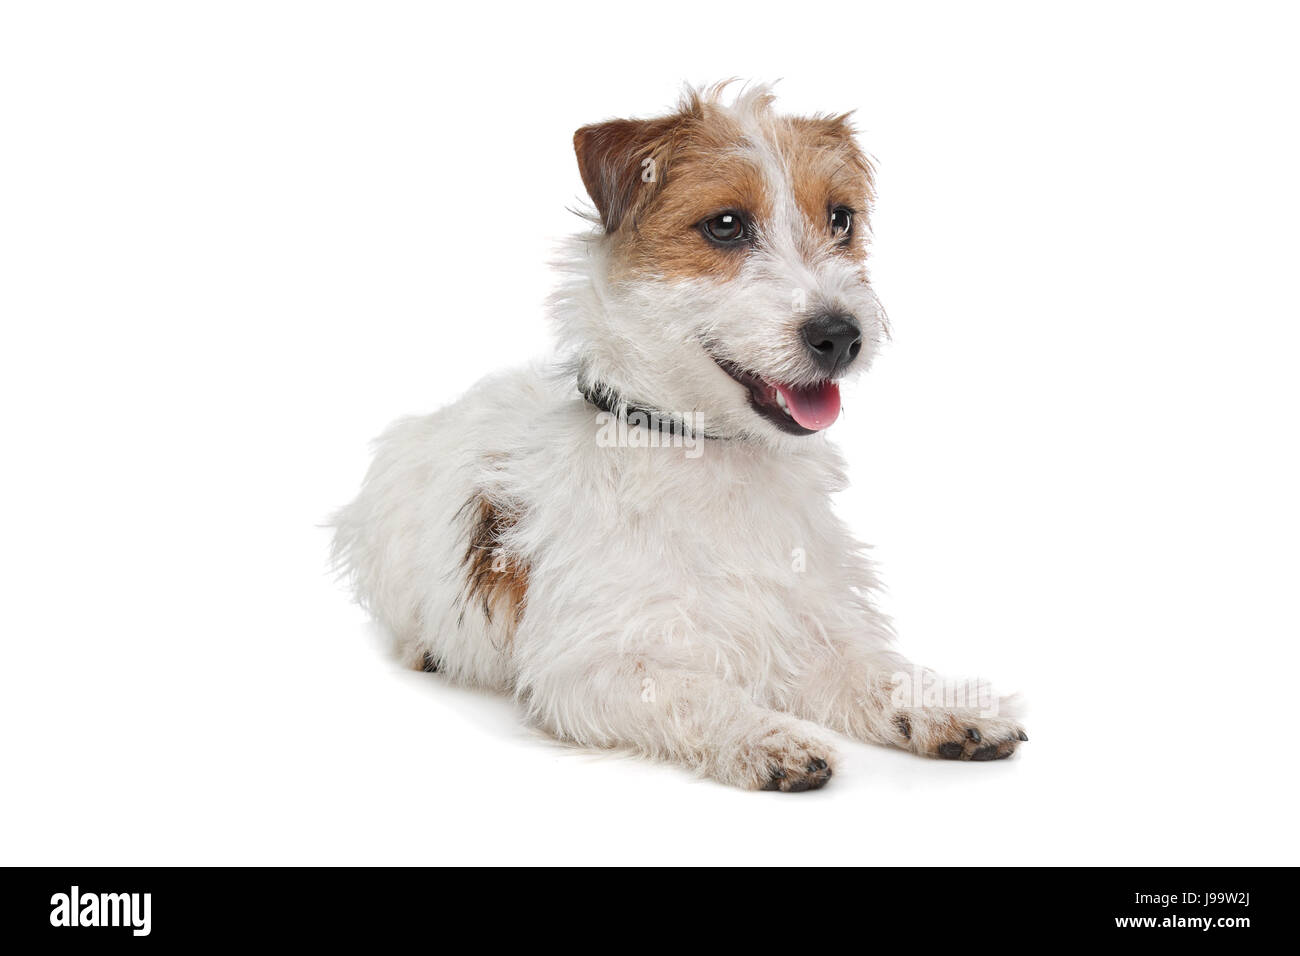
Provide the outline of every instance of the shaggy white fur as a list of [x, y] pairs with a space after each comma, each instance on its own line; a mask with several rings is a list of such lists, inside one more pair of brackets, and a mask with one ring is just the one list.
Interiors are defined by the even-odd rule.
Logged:
[[[554, 363], [488, 378], [448, 409], [396, 423], [382, 437], [360, 496], [336, 516], [335, 560], [350, 577], [358, 598], [394, 635], [405, 663], [434, 667], [455, 681], [514, 693], [534, 723], [563, 739], [594, 747], [627, 747], [747, 788], [805, 790], [825, 783], [835, 757], [822, 727], [929, 755], [980, 760], [1008, 756], [1025, 736], [1017, 723], [986, 700], [924, 698], [916, 683], [930, 680], [891, 649], [890, 627], [868, 600], [876, 581], [861, 548], [832, 511], [829, 494], [845, 485], [841, 458], [823, 433], [789, 434], [755, 411], [749, 391], [719, 365], [718, 358], [774, 382], [811, 385], [822, 378], [799, 334], [808, 314], [791, 308], [792, 299], [855, 316], [863, 345], [848, 374], [866, 369], [885, 335], [884, 317], [861, 265], [808, 238], [817, 229], [796, 203], [790, 163], [775, 139], [769, 93], [756, 87], [727, 105], [706, 93], [706, 109], [744, 130], [743, 147], [762, 176], [771, 211], [736, 278], [621, 276], [611, 261], [613, 238], [598, 227], [567, 246], [564, 284], [551, 303], [561, 354]], [[684, 447], [635, 424], [611, 441], [610, 416], [585, 400], [579, 387], [607, 389], [616, 415], [632, 417], [621, 399], [697, 424]]]

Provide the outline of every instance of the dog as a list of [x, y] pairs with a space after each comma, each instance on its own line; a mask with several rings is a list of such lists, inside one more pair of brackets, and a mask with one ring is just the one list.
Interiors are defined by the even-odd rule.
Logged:
[[463, 684], [511, 693], [533, 725], [583, 747], [630, 749], [741, 788], [795, 792], [820, 788], [831, 778], [836, 758], [827, 730], [933, 757], [977, 761], [1008, 758], [1028, 736], [1002, 700], [954, 690], [896, 653], [890, 623], [871, 603], [877, 580], [863, 549], [833, 512], [828, 494], [845, 486], [843, 461], [825, 433], [840, 414], [840, 383], [866, 370], [888, 335], [887, 319], [867, 275], [868, 219], [874, 200], [873, 163], [857, 144], [849, 115], [785, 116], [776, 112], [770, 87], [748, 86], [729, 98], [724, 85], [688, 90], [674, 112], [652, 119], [618, 119], [583, 127], [573, 136], [579, 171], [593, 205], [589, 230], [569, 241], [561, 266], [566, 276], [549, 304], [560, 350], [552, 362], [487, 378], [447, 409], [394, 424], [379, 440], [360, 495], [334, 517], [334, 562], [361, 602], [393, 635], [403, 663]]

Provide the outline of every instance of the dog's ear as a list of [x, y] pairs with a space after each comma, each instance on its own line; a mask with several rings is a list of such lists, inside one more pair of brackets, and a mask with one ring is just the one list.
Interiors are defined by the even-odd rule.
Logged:
[[681, 119], [675, 116], [648, 120], [615, 120], [582, 127], [574, 135], [574, 145], [580, 172], [585, 188], [596, 206], [606, 233], [614, 233], [627, 222], [634, 225], [637, 213], [646, 206], [666, 174], [669, 146]]
[[814, 149], [819, 156], [840, 162], [859, 178], [868, 203], [875, 204], [875, 168], [871, 157], [862, 151], [856, 140], [856, 132], [851, 121], [852, 112], [838, 114], [791, 118], [790, 123], [806, 137], [807, 144]]

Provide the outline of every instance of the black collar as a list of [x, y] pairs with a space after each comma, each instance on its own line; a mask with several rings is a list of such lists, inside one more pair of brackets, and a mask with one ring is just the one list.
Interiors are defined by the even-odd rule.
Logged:
[[671, 435], [694, 436], [707, 439], [719, 438], [703, 430], [697, 432], [682, 419], [644, 404], [627, 401], [614, 387], [599, 382], [586, 384], [580, 381], [578, 385], [579, 390], [588, 403], [605, 412], [628, 421], [629, 425], [643, 425], [647, 428]]

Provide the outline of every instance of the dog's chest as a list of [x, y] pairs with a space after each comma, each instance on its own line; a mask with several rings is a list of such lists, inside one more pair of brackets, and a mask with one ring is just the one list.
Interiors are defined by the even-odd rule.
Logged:
[[568, 499], [553, 513], [553, 531], [564, 553], [603, 575], [635, 582], [645, 593], [656, 592], [679, 608], [706, 615], [709, 607], [752, 606], [778, 606], [798, 617], [843, 588], [844, 535], [831, 509], [829, 494], [842, 481], [833, 452], [796, 460], [739, 446], [707, 442], [693, 458], [678, 448], [613, 448], [587, 456], [568, 475]]

